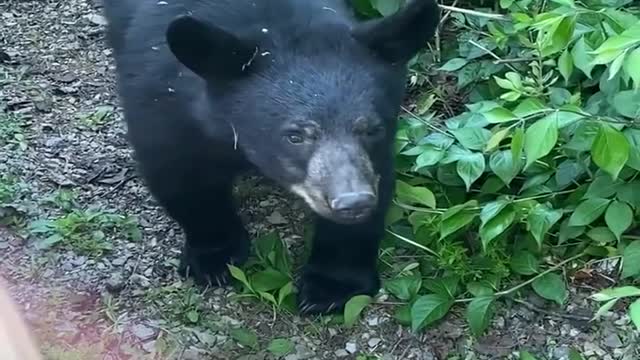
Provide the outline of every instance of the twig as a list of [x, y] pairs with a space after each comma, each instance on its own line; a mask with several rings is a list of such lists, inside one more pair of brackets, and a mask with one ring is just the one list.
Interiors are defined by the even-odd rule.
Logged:
[[[469, 40], [469, 44], [470, 43], [475, 46], [484, 51], [488, 54], [493, 57], [498, 61], [503, 61], [503, 59], [493, 52], [480, 44], [472, 40]], [[504, 62], [505, 65], [515, 72], [517, 72], [517, 68], [516, 70], [509, 62]]]
[[439, 7], [445, 10], [452, 12], [456, 12], [474, 16], [483, 17], [498, 20], [505, 21], [508, 19], [504, 15], [498, 14], [493, 14], [460, 8], [453, 6], [443, 5], [439, 5]]
[[586, 316], [567, 314], [559, 313], [543, 309], [524, 300], [518, 299], [510, 299], [517, 303], [522, 305], [531, 310], [548, 316], [565, 319], [581, 321], [590, 321], [591, 319], [590, 317]]

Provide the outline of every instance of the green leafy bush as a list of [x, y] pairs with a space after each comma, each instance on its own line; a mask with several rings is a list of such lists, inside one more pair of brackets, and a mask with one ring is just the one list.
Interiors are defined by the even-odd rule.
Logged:
[[[623, 256], [622, 277], [637, 278], [640, 274], [636, 228], [640, 205], [640, 91], [640, 9], [629, 0], [551, 0], [500, 0], [495, 9], [462, 10], [446, 8], [445, 21], [432, 49], [413, 61], [411, 79], [418, 101], [417, 109], [403, 111], [397, 138], [397, 180], [395, 204], [388, 217], [390, 235], [382, 259], [394, 276], [384, 287], [406, 304], [398, 309], [397, 318], [418, 330], [442, 318], [457, 303], [465, 303], [471, 332], [479, 335], [488, 327], [497, 297], [511, 295], [528, 286], [545, 299], [564, 305], [569, 295], [560, 267], [579, 259]], [[443, 85], [433, 85], [434, 74], [456, 77], [455, 93], [465, 95], [464, 111], [455, 113], [449, 109]], [[400, 1], [383, 2], [370, 0], [356, 2], [366, 16], [389, 15]], [[434, 111], [431, 107], [440, 102], [447, 111]], [[453, 41], [440, 41], [453, 31]], [[441, 66], [432, 69], [439, 58]]]

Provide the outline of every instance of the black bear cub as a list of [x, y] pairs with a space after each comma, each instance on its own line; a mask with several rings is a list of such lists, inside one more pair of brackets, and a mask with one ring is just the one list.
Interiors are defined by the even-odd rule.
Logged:
[[104, 0], [105, 15], [109, 23], [107, 38], [115, 57], [119, 93], [128, 129], [128, 135], [147, 187], [169, 215], [183, 227], [186, 237], [179, 271], [201, 283], [223, 284], [228, 281], [228, 263], [242, 264], [248, 256], [250, 240], [232, 199], [232, 182], [241, 172], [252, 168], [304, 199], [316, 216], [310, 257], [302, 273], [298, 296], [301, 313], [324, 313], [342, 309], [352, 295], [377, 293], [380, 283], [377, 265], [378, 246], [384, 232], [384, 219], [394, 188], [393, 147], [397, 116], [405, 93], [407, 63], [432, 37], [440, 16], [435, 0], [415, 0], [386, 18], [360, 22], [346, 0]]

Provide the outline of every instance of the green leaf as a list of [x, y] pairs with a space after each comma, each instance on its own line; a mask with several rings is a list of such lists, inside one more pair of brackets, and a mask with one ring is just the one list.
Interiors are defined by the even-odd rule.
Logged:
[[509, 134], [510, 130], [509, 128], [505, 128], [500, 130], [493, 134], [489, 140], [488, 140], [484, 149], [485, 152], [490, 152], [492, 151], [499, 146], [501, 141], [505, 139], [508, 134]]
[[243, 284], [249, 289], [252, 290], [252, 287], [246, 277], [244, 272], [239, 268], [233, 265], [229, 264], [228, 263], [228, 268], [232, 277], [238, 280]]
[[493, 306], [495, 299], [493, 296], [486, 296], [484, 297], [476, 297], [470, 302], [467, 308], [467, 319], [472, 333], [476, 336], [480, 336], [487, 329], [494, 312]]
[[458, 289], [458, 285], [460, 278], [456, 276], [448, 276], [442, 278], [432, 279], [428, 279], [424, 281], [423, 287], [428, 290], [434, 293], [454, 299], [457, 293]]
[[593, 50], [585, 41], [584, 37], [581, 37], [575, 44], [571, 52], [573, 63], [576, 67], [582, 71], [585, 75], [591, 79], [591, 72], [595, 64], [592, 64], [594, 57], [591, 53]]
[[376, 10], [380, 12], [380, 14], [386, 17], [393, 14], [398, 11], [398, 9], [402, 6], [403, 0], [370, 0], [371, 4]]
[[293, 294], [293, 282], [291, 281], [289, 282], [279, 289], [278, 294], [278, 299], [277, 303], [278, 305], [282, 305], [284, 300], [290, 295]]
[[186, 317], [189, 322], [193, 323], [197, 323], [199, 319], [199, 313], [195, 310], [191, 310], [186, 313]]
[[416, 296], [422, 284], [422, 280], [420, 276], [415, 275], [413, 276], [406, 276], [390, 280], [385, 283], [385, 288], [391, 293], [399, 299], [404, 301], [408, 301], [412, 299]]
[[624, 52], [616, 58], [611, 64], [609, 68], [609, 74], [608, 79], [609, 81], [613, 79], [618, 73], [622, 67], [623, 64], [626, 57], [626, 52]]
[[512, 205], [509, 204], [502, 209], [497, 215], [493, 217], [481, 226], [480, 231], [480, 235], [483, 248], [483, 251], [486, 251], [491, 241], [498, 236], [506, 231], [511, 225], [515, 219], [516, 213]]
[[629, 158], [626, 165], [640, 172], [640, 129], [628, 128], [623, 131], [623, 133], [629, 142], [630, 146], [630, 151]]
[[620, 240], [623, 233], [631, 226], [633, 219], [633, 212], [630, 206], [623, 202], [617, 201], [613, 201], [608, 207], [605, 216], [605, 221], [608, 227], [618, 240]]
[[467, 59], [461, 58], [453, 58], [448, 61], [442, 66], [437, 70], [448, 71], [454, 71], [458, 70], [463, 67], [469, 62]]
[[575, 8], [575, 4], [573, 0], [551, 0], [554, 2], [559, 4], [568, 6], [573, 8], [574, 6]]
[[475, 211], [467, 209], [469, 207], [474, 207], [478, 205], [477, 201], [471, 200], [464, 204], [454, 206], [449, 209], [442, 215], [440, 225], [440, 234], [441, 232], [440, 240], [451, 234], [461, 229], [473, 221], [477, 215]]
[[534, 291], [540, 296], [548, 300], [552, 300], [561, 305], [568, 299], [568, 292], [565, 283], [561, 275], [554, 273], [549, 273], [535, 280], [532, 284]]
[[412, 186], [397, 179], [396, 184], [396, 196], [398, 197], [399, 201], [410, 205], [413, 204], [418, 204], [426, 206], [432, 208], [436, 208], [436, 200], [434, 194], [430, 190], [423, 186]]
[[510, 121], [517, 120], [517, 116], [515, 114], [503, 107], [498, 106], [486, 112], [482, 113], [482, 114], [486, 119], [489, 123], [501, 123]]
[[278, 338], [272, 340], [269, 344], [267, 350], [276, 356], [281, 357], [285, 356], [293, 352], [295, 348], [293, 343], [291, 340], [283, 338]]
[[541, 248], [544, 237], [551, 228], [556, 223], [562, 218], [563, 214], [562, 210], [555, 210], [543, 204], [537, 204], [530, 212], [527, 219], [528, 221], [528, 228], [538, 244], [538, 247]]
[[613, 56], [614, 53], [621, 53], [625, 50], [634, 46], [640, 43], [640, 20], [636, 24], [630, 27], [618, 35], [610, 37], [603, 42], [594, 52], [597, 56], [593, 63], [599, 64], [603, 64], [607, 63], [617, 56]]
[[446, 152], [444, 149], [441, 149], [431, 145], [424, 145], [423, 151], [419, 155], [416, 159], [415, 164], [416, 162], [416, 170], [419, 169], [437, 164], [444, 156]]
[[613, 105], [616, 111], [623, 116], [630, 118], [637, 118], [640, 114], [640, 92], [633, 90], [629, 90], [625, 91], [621, 91], [617, 93], [613, 96]]
[[513, 158], [513, 152], [509, 150], [501, 150], [493, 153], [490, 157], [489, 165], [491, 170], [500, 178], [505, 185], [509, 185], [521, 170], [522, 166], [521, 162], [514, 163]]
[[519, 118], [523, 118], [540, 112], [545, 109], [544, 104], [535, 98], [527, 98], [519, 103], [513, 111], [513, 114]]
[[616, 238], [614, 234], [606, 227], [595, 227], [587, 231], [586, 235], [593, 240], [600, 244], [603, 244], [615, 242]]
[[570, 219], [565, 219], [561, 224], [559, 234], [558, 244], [560, 245], [564, 243], [568, 240], [576, 238], [583, 234], [585, 230], [585, 226], [570, 226], [569, 223]]
[[446, 315], [454, 303], [454, 300], [446, 296], [438, 294], [430, 294], [428, 295], [424, 295], [417, 299], [411, 308], [411, 325], [414, 332], [419, 330], [440, 319]]
[[634, 208], [640, 208], [640, 182], [636, 181], [620, 185], [617, 189], [617, 193], [616, 195], [619, 200], [627, 203]]
[[569, 359], [567, 360], [584, 360], [584, 358], [577, 350], [573, 349], [571, 349], [569, 353]]
[[466, 186], [467, 191], [469, 191], [472, 184], [483, 174], [486, 165], [484, 156], [480, 153], [472, 153], [459, 159], [456, 165], [457, 172], [460, 177], [464, 182]]
[[464, 128], [456, 129], [452, 131], [453, 134], [460, 143], [462, 145], [466, 148], [472, 150], [482, 150], [492, 135], [490, 131], [486, 129], [477, 127], [466, 127]]
[[234, 328], [229, 331], [230, 336], [240, 344], [247, 347], [254, 348], [258, 345], [258, 339], [256, 334], [250, 330], [243, 328]]
[[527, 251], [519, 251], [511, 258], [511, 262], [510, 266], [513, 271], [521, 275], [531, 275], [535, 274], [539, 272], [539, 261], [534, 255]]
[[532, 354], [527, 351], [521, 351], [520, 353], [519, 360], [538, 360]]
[[609, 301], [615, 299], [640, 296], [640, 288], [632, 286], [622, 286], [614, 288], [604, 289], [597, 293], [590, 296], [592, 299], [599, 302]]
[[640, 240], [635, 240], [625, 247], [623, 254], [623, 261], [622, 278], [634, 277], [640, 275]]
[[371, 303], [372, 299], [369, 295], [356, 295], [349, 299], [345, 305], [344, 312], [344, 322], [345, 326], [350, 327], [354, 325], [364, 308]]
[[522, 127], [518, 127], [514, 133], [511, 144], [512, 158], [514, 162], [519, 164], [521, 161], [522, 153], [524, 146], [525, 136], [524, 131]]
[[629, 307], [629, 315], [637, 330], [640, 331], [640, 299], [636, 299]]
[[593, 317], [593, 319], [598, 319], [603, 315], [609, 311], [610, 311], [613, 306], [617, 303], [618, 299], [613, 299], [608, 301], [597, 310]]
[[526, 157], [526, 161], [525, 168], [527, 168], [537, 160], [546, 155], [549, 154], [556, 144], [558, 137], [558, 126], [556, 118], [548, 116], [537, 121], [526, 130], [525, 135], [524, 149]]
[[611, 175], [613, 179], [616, 179], [626, 163], [629, 157], [630, 147], [628, 140], [622, 133], [606, 123], [602, 123], [591, 149], [592, 153], [592, 158], [595, 164]]
[[601, 216], [605, 211], [610, 202], [610, 200], [602, 198], [590, 198], [581, 202], [576, 208], [570, 218], [569, 223], [570, 226], [585, 226], [590, 224]]
[[623, 68], [627, 75], [632, 79], [634, 84], [634, 88], [636, 89], [640, 88], [640, 47], [639, 47], [629, 53], [624, 61]]
[[265, 292], [277, 289], [279, 289], [289, 282], [290, 280], [287, 275], [284, 274], [279, 271], [272, 268], [268, 268], [256, 273], [251, 276], [251, 283], [255, 291], [261, 291]]
[[573, 71], [573, 60], [570, 54], [568, 49], [565, 50], [561, 55], [558, 60], [558, 67], [559, 71], [565, 80], [565, 84], [567, 84], [571, 75]]

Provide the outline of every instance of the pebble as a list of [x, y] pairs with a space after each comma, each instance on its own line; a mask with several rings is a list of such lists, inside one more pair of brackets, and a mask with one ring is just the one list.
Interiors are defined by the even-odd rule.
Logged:
[[569, 347], [565, 346], [561, 346], [554, 349], [552, 359], [557, 360], [569, 360], [569, 358], [571, 350]]
[[341, 349], [334, 351], [334, 355], [339, 358], [344, 357], [350, 356], [349, 355], [349, 354], [346, 350], [342, 349]]
[[619, 348], [623, 346], [623, 344], [619, 336], [615, 333], [609, 333], [605, 338], [603, 342], [603, 345], [610, 348]]
[[125, 264], [129, 257], [123, 256], [112, 260], [111, 263], [115, 266], [121, 266]]
[[131, 329], [132, 333], [138, 338], [142, 341], [146, 341], [151, 339], [155, 337], [156, 333], [155, 329], [154, 329], [142, 324], [135, 324]]
[[371, 338], [367, 343], [369, 347], [375, 347], [380, 344], [382, 340], [379, 338]]
[[279, 211], [274, 211], [273, 213], [268, 216], [266, 218], [268, 222], [274, 225], [283, 225], [288, 223], [288, 222]]
[[115, 273], [111, 275], [111, 276], [106, 282], [106, 288], [109, 292], [114, 293], [120, 292], [124, 287], [125, 283], [122, 275], [118, 273]]
[[357, 352], [357, 344], [353, 342], [347, 342], [345, 346], [345, 350], [351, 354], [353, 354]]

